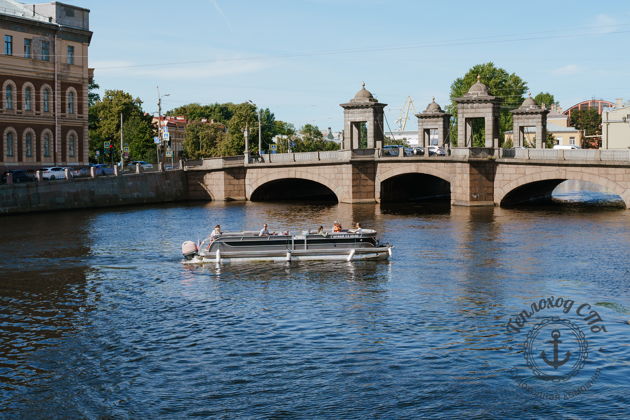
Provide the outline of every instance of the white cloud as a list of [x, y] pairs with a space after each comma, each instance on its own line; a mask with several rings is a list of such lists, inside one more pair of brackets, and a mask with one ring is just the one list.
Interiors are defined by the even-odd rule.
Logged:
[[610, 33], [615, 31], [618, 24], [618, 20], [609, 15], [605, 14], [600, 14], [595, 17], [594, 21], [591, 25], [594, 29], [596, 33], [605, 34]]
[[580, 69], [577, 65], [573, 64], [571, 64], [552, 70], [551, 74], [558, 75], [572, 75], [577, 73], [581, 70]]

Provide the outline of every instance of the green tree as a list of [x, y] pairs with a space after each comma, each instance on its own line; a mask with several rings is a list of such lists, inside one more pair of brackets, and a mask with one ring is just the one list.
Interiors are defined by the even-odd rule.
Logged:
[[306, 124], [300, 129], [299, 136], [290, 136], [289, 140], [293, 142], [291, 149], [292, 152], [304, 152], [321, 151], [338, 150], [339, 146], [336, 142], [330, 141], [325, 139], [321, 131], [316, 125]]
[[[585, 136], [594, 136], [601, 135], [601, 127], [602, 119], [596, 109], [592, 108], [586, 108], [588, 109], [576, 110], [571, 111], [570, 120], [570, 125], [584, 132]], [[583, 142], [583, 147], [598, 147], [594, 142], [589, 142], [586, 138]]]
[[103, 149], [103, 142], [108, 141], [114, 143], [115, 151], [114, 156], [107, 156], [114, 161], [120, 160], [119, 140], [120, 136], [120, 120], [122, 112], [124, 121], [123, 130], [125, 143], [129, 144], [132, 160], [153, 160], [155, 149], [152, 140], [154, 132], [151, 122], [151, 117], [142, 111], [142, 101], [138, 98], [134, 98], [128, 93], [121, 90], [106, 90], [102, 99], [95, 102], [90, 108], [89, 112], [90, 160], [95, 161], [95, 151]]
[[552, 105], [557, 104], [554, 95], [551, 94], [546, 92], [540, 92], [533, 98], [536, 103], [536, 104], [540, 106], [545, 105], [548, 110]]
[[[499, 119], [499, 139], [503, 139], [505, 131], [512, 130], [512, 116], [510, 111], [520, 106], [524, 99], [524, 95], [527, 90], [527, 84], [520, 77], [501, 68], [497, 67], [491, 62], [473, 66], [463, 77], [458, 78], [452, 83], [450, 93], [451, 104], [446, 109], [457, 118], [457, 105], [454, 99], [464, 95], [477, 80], [478, 75], [481, 82], [488, 87], [489, 94], [501, 98], [503, 101], [501, 105]], [[473, 137], [473, 145], [483, 147], [485, 134], [482, 121], [474, 120], [472, 131], [477, 134]], [[457, 121], [455, 120], [451, 132], [452, 144], [457, 145]]]
[[256, 114], [256, 110], [255, 106], [249, 103], [243, 103], [231, 106], [233, 114], [227, 124], [228, 130], [228, 135], [217, 145], [217, 149], [220, 156], [230, 156], [243, 154], [245, 147], [244, 131], [247, 127], [250, 154], [258, 152], [258, 120]]
[[226, 136], [225, 128], [223, 125], [215, 123], [205, 123], [196, 121], [188, 124], [185, 130], [184, 149], [186, 157], [192, 159], [197, 159], [220, 156], [218, 145], [224, 141]]
[[89, 82], [88, 87], [88, 106], [91, 107], [95, 104], [100, 100], [100, 96], [97, 90], [101, 88], [100, 87], [93, 79]]
[[208, 105], [202, 105], [198, 103], [193, 103], [184, 105], [171, 110], [167, 111], [166, 115], [171, 116], [183, 116], [190, 121], [199, 121], [205, 119], [207, 120], [225, 124], [231, 119], [235, 105], [231, 103], [221, 104], [216, 103]]

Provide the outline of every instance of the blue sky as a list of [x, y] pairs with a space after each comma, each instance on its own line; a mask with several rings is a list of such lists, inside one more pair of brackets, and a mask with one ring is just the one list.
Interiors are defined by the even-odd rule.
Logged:
[[[91, 9], [91, 25], [94, 35], [90, 50], [90, 65], [96, 68], [96, 79], [103, 89], [123, 89], [143, 99], [146, 112], [157, 112], [157, 86], [170, 96], [163, 99], [163, 110], [188, 103], [239, 102], [250, 100], [273, 111], [277, 118], [299, 126], [310, 123], [337, 131], [342, 128], [343, 114], [339, 104], [352, 98], [363, 81], [381, 102], [387, 103], [387, 118], [393, 129], [407, 95], [412, 97], [418, 110], [424, 109], [434, 95], [442, 106], [448, 102], [450, 84], [473, 65], [489, 61], [521, 76], [534, 94], [543, 91], [552, 92], [564, 108], [584, 99], [597, 98], [613, 100], [618, 97], [630, 99], [628, 72], [630, 65], [630, 3], [626, 0], [557, 2], [532, 0], [527, 2], [497, 1], [297, 0], [183, 0], [179, 2], [156, 0], [71, 0], [67, 2]], [[415, 117], [408, 124], [408, 128], [416, 129]]]

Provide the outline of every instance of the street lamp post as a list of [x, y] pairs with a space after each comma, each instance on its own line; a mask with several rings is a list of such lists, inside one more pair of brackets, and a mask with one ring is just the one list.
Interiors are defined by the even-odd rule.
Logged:
[[[259, 110], [257, 109], [258, 127], [258, 152], [259, 156], [262, 156], [262, 127], [261, 122], [262, 112], [262, 108]], [[250, 99], [248, 102], [253, 105], [257, 108], [257, 107]]]
[[[158, 135], [159, 139], [162, 144], [163, 148], [164, 146], [164, 142], [163, 137], [161, 108], [162, 98], [170, 96], [170, 94], [168, 94], [160, 95], [159, 85], [157, 88], [158, 98], [158, 103], [157, 101], [158, 109]], [[157, 162], [159, 166], [160, 160], [159, 152], [158, 150], [157, 157], [158, 161]], [[158, 144], [156, 144], [156, 149], [158, 146]]]

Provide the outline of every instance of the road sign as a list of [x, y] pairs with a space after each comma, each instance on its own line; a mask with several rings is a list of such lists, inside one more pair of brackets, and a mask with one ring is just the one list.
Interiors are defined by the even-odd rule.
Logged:
[[123, 148], [123, 152], [127, 154], [129, 153], [129, 147], [127, 146]]
[[163, 140], [165, 141], [169, 141], [170, 139], [170, 134], [167, 132], [163, 132]]
[[173, 157], [173, 153], [172, 150], [167, 150], [166, 153], [166, 157], [171, 158], [169, 157]]
[[269, 147], [271, 151], [277, 151], [277, 145], [275, 144], [270, 144]]
[[163, 126], [162, 130], [164, 133], [168, 133], [169, 132], [168, 127], [169, 126]]
[[98, 150], [95, 151], [95, 155], [96, 157], [100, 156], [100, 151]]
[[110, 147], [110, 142], [106, 141], [104, 143], [104, 148], [107, 149]]
[[159, 137], [154, 137], [154, 139], [153, 139], [155, 144], [160, 144], [161, 141], [160, 141]]

